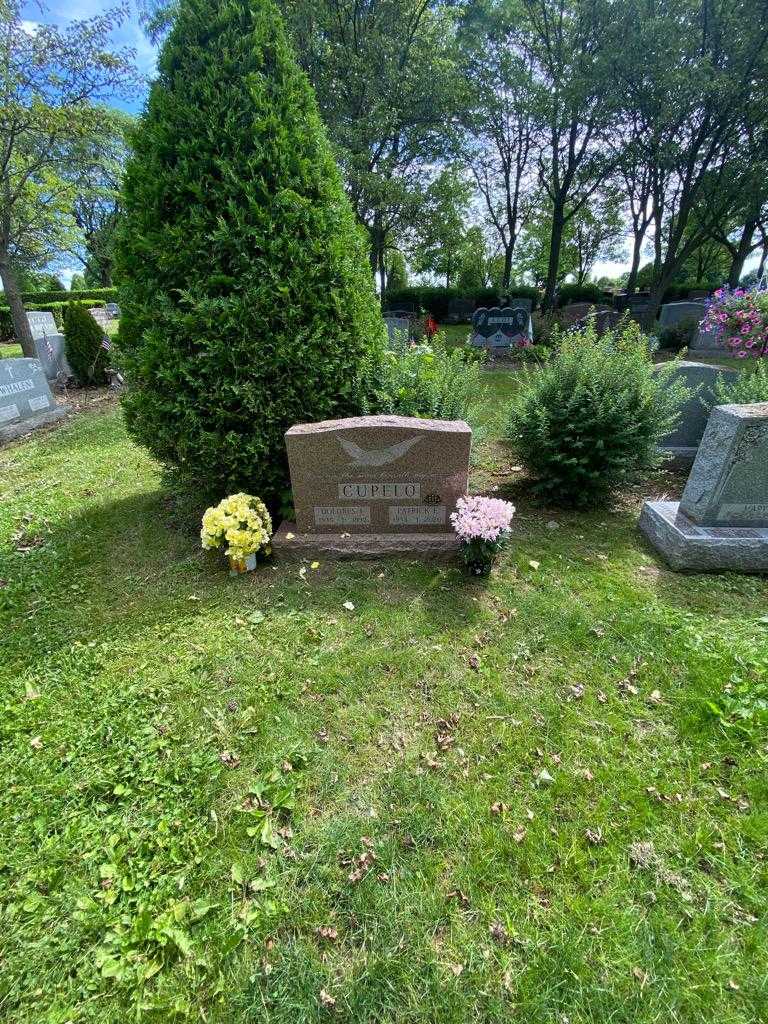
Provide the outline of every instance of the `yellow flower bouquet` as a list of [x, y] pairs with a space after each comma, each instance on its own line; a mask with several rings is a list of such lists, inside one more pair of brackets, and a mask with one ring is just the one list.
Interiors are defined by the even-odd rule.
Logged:
[[209, 549], [225, 547], [232, 571], [239, 573], [255, 569], [258, 553], [271, 554], [270, 540], [272, 532], [272, 523], [268, 510], [260, 498], [241, 493], [224, 498], [217, 506], [209, 507], [203, 516], [201, 534], [202, 548]]

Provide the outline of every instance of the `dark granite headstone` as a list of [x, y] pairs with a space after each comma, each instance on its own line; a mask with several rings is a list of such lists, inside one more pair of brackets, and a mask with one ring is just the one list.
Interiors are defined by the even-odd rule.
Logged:
[[472, 318], [472, 329], [471, 344], [476, 347], [481, 347], [493, 350], [507, 350], [511, 347], [526, 341], [530, 341], [532, 336], [531, 313], [531, 299], [514, 299], [509, 306], [487, 308], [483, 307], [475, 311]]
[[698, 323], [704, 318], [706, 311], [706, 305], [702, 302], [680, 301], [662, 305], [659, 317], [659, 321], [661, 328], [673, 327], [681, 321], [687, 319], [695, 319]]

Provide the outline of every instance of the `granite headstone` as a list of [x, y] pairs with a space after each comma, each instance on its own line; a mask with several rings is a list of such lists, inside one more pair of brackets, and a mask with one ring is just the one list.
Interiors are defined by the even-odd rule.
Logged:
[[67, 411], [65, 406], [57, 406], [39, 360], [26, 358], [0, 359], [0, 441], [7, 441], [24, 434], [42, 425], [54, 422], [64, 417]]
[[448, 305], [447, 316], [447, 322], [456, 324], [459, 323], [465, 323], [471, 320], [475, 307], [474, 300], [458, 297], [450, 300]]
[[60, 333], [52, 313], [45, 311], [29, 311], [26, 314], [32, 337], [36, 339], [42, 338], [48, 336], [54, 336]]
[[745, 573], [768, 573], [768, 402], [749, 405], [724, 405], [713, 409], [680, 502], [648, 501], [643, 504], [639, 527], [673, 569], [696, 571], [730, 570]]
[[110, 322], [111, 317], [105, 307], [96, 307], [88, 309], [89, 313], [96, 322], [103, 328]]
[[[714, 405], [715, 397], [714, 387], [719, 376], [728, 381], [735, 381], [739, 375], [737, 370], [722, 368], [708, 364], [690, 361], [679, 361], [669, 381], [680, 380], [692, 391], [691, 397], [681, 405], [678, 425], [659, 441], [659, 449], [673, 456], [678, 463], [690, 465], [693, 461], [706, 428], [710, 408]], [[655, 369], [661, 372], [663, 363]]]
[[385, 316], [384, 320], [387, 331], [389, 345], [393, 346], [404, 341], [408, 342], [410, 331], [410, 319], [406, 317]]
[[120, 314], [120, 306], [116, 303], [106, 303], [104, 307], [110, 318], [119, 318]]
[[480, 347], [492, 350], [507, 350], [514, 346], [532, 339], [531, 308], [532, 304], [530, 299], [515, 299], [508, 306], [487, 308], [483, 306], [472, 315], [472, 327], [471, 344], [476, 347]]
[[337, 557], [375, 557], [386, 554], [438, 555], [455, 552], [457, 543], [449, 518], [459, 497], [467, 492], [471, 430], [464, 421], [446, 421], [379, 415], [291, 426], [285, 435], [296, 518], [295, 524], [283, 524], [275, 536], [275, 550], [280, 553], [320, 550]]
[[662, 329], [674, 326], [683, 320], [693, 319], [699, 322], [705, 317], [706, 307], [703, 302], [677, 301], [679, 302], [666, 303], [661, 306], [659, 322]]
[[72, 372], [67, 360], [65, 352], [65, 338], [59, 331], [51, 312], [31, 311], [26, 314], [35, 345], [36, 356], [42, 366], [48, 381], [55, 381], [61, 376], [65, 377], [70, 376]]

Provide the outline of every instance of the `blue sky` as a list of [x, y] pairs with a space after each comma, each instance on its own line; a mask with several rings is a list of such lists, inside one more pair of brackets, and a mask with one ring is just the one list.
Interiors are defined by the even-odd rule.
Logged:
[[[63, 25], [72, 20], [84, 20], [104, 13], [117, 5], [118, 0], [114, 3], [103, 3], [96, 0], [50, 0], [46, 3], [26, 2], [22, 9], [24, 19], [30, 22], [40, 22], [50, 24]], [[136, 63], [141, 73], [150, 79], [154, 72], [156, 56], [156, 47], [148, 40], [139, 23], [137, 5], [131, 1], [130, 17], [113, 32], [112, 41], [116, 48], [128, 47], [134, 51]], [[140, 112], [146, 94], [145, 90], [137, 94], [131, 102], [115, 101], [115, 105], [133, 112]]]
[[[105, 12], [115, 5], [110, 3], [101, 3], [96, 0], [50, 0], [46, 3], [26, 2], [23, 7], [23, 15], [26, 21], [63, 25], [70, 20], [86, 19]], [[135, 53], [136, 63], [141, 73], [148, 79], [154, 74], [157, 49], [148, 39], [140, 26], [136, 3], [132, 0], [130, 15], [113, 33], [113, 43], [118, 47], [130, 47]], [[606, 275], [614, 276], [629, 268], [628, 260], [613, 262], [598, 262], [593, 271], [595, 277]], [[144, 89], [130, 102], [116, 101], [115, 105], [132, 112], [140, 112], [146, 93]], [[60, 266], [57, 270], [68, 286], [73, 273], [82, 270], [73, 263], [69, 266]], [[746, 269], [757, 263], [757, 254], [748, 260]]]

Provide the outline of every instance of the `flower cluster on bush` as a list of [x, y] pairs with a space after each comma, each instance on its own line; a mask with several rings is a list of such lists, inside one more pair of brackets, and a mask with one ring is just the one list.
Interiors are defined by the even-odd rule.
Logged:
[[724, 287], [717, 290], [708, 302], [702, 326], [706, 331], [714, 331], [725, 338], [725, 344], [732, 354], [739, 358], [758, 358], [768, 355], [768, 292]]
[[237, 493], [224, 499], [216, 506], [208, 508], [203, 517], [200, 535], [203, 549], [219, 548], [226, 544], [225, 554], [236, 562], [242, 562], [249, 556], [263, 550], [265, 554], [270, 554], [270, 539], [272, 532], [272, 524], [269, 512], [261, 499], [244, 493]]
[[477, 495], [461, 497], [457, 502], [456, 510], [450, 517], [455, 531], [461, 542], [460, 551], [462, 557], [472, 572], [478, 575], [488, 574], [497, 555], [509, 540], [512, 519], [515, 512], [515, 506], [504, 500]]

